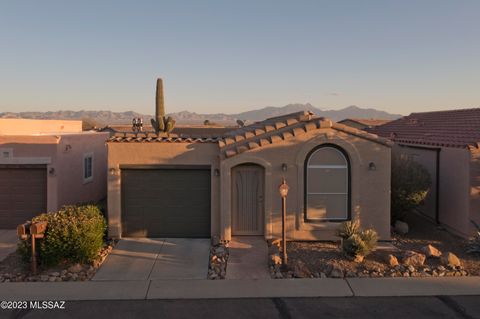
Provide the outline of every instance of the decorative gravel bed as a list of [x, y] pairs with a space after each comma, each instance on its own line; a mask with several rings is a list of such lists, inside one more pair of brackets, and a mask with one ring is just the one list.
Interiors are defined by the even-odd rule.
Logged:
[[228, 242], [224, 241], [220, 241], [218, 237], [214, 236], [212, 239], [212, 245], [210, 251], [209, 265], [208, 274], [208, 279], [214, 280], [219, 279], [225, 279], [227, 268], [227, 264], [229, 255]]
[[104, 247], [100, 252], [97, 259], [88, 264], [64, 264], [46, 269], [39, 266], [37, 275], [33, 275], [30, 270], [30, 264], [23, 263], [19, 254], [15, 252], [11, 254], [0, 263], [0, 282], [34, 282], [38, 281], [43, 282], [80, 281], [90, 280], [95, 274], [115, 245], [117, 241], [113, 240], [110, 240], [105, 243]]
[[288, 267], [282, 269], [278, 246], [270, 242], [270, 271], [273, 278], [313, 278], [376, 277], [416, 277], [480, 275], [480, 256], [465, 254], [467, 241], [451, 234], [417, 214], [409, 217], [410, 232], [405, 235], [392, 234], [392, 243], [388, 245], [380, 244], [380, 248], [369, 255], [361, 262], [356, 262], [348, 258], [342, 253], [339, 242], [287, 242], [287, 249], [289, 260]]

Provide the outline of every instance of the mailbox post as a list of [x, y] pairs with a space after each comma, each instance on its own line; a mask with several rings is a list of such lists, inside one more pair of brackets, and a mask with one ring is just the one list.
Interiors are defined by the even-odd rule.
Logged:
[[47, 227], [47, 222], [40, 222], [36, 223], [27, 223], [21, 224], [17, 226], [17, 234], [21, 240], [27, 240], [30, 235], [31, 242], [31, 248], [32, 252], [31, 259], [31, 269], [33, 274], [37, 274], [37, 269], [36, 246], [36, 239], [43, 238]]

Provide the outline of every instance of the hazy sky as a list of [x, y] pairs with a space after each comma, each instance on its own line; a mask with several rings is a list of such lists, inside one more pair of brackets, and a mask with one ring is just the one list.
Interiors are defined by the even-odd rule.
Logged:
[[207, 113], [232, 113], [265, 106], [280, 106], [290, 103], [310, 103], [321, 108], [336, 109], [350, 105], [373, 107], [391, 112], [406, 114], [411, 112], [480, 106], [480, 0], [460, 0], [335, 1], [245, 1], [197, 1], [47, 1], [0, 0], [0, 111], [40, 111], [64, 109], [102, 109], [118, 111], [131, 110], [146, 113], [154, 113], [155, 78], [164, 77], [167, 113], [185, 110]]

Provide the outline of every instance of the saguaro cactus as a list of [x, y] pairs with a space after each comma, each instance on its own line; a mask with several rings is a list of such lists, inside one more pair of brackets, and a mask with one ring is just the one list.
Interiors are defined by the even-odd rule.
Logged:
[[156, 112], [155, 119], [150, 120], [153, 127], [158, 135], [161, 132], [169, 134], [173, 129], [175, 124], [175, 120], [171, 117], [166, 118], [165, 115], [164, 99], [163, 88], [163, 80], [160, 78], [158, 78], [156, 88]]

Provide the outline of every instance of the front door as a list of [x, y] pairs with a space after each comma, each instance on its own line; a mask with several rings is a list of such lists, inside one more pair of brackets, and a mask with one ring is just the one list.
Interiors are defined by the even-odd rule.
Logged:
[[238, 165], [232, 169], [232, 235], [263, 235], [264, 231], [264, 169], [260, 166], [252, 164]]

